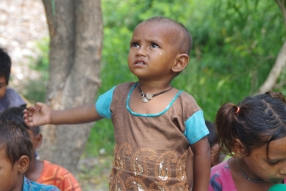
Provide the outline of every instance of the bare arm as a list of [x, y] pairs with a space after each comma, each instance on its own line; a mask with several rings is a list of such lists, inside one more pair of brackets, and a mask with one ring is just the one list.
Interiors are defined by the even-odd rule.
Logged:
[[193, 186], [193, 171], [194, 173], [193, 165], [194, 161], [193, 163], [193, 156], [194, 156], [191, 148], [189, 146], [187, 159], [186, 170], [187, 181], [189, 186], [189, 190], [191, 191]]
[[36, 103], [35, 106], [30, 107], [24, 110], [24, 115], [25, 123], [29, 126], [38, 126], [46, 124], [53, 124], [57, 125], [62, 124], [73, 124], [86, 123], [96, 121], [102, 119], [102, 117], [98, 114], [96, 110], [95, 105], [85, 105], [77, 107], [71, 109], [61, 110], [51, 110], [46, 104], [42, 103]]
[[211, 159], [210, 154], [210, 147], [208, 142], [207, 137], [205, 137], [199, 141], [191, 146], [192, 150], [194, 154], [194, 160], [193, 167], [194, 171], [193, 180], [193, 191], [207, 191], [210, 178]]

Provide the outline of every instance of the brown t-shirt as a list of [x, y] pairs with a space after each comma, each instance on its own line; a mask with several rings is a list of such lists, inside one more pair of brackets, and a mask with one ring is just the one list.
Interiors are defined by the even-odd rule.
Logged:
[[[114, 150], [114, 159], [113, 166], [110, 178], [110, 190], [119, 190], [123, 191], [128, 190], [172, 190], [177, 191], [179, 190], [188, 191], [188, 185], [186, 179], [186, 161], [188, 149], [190, 143], [184, 134], [185, 128], [185, 121], [191, 117], [196, 112], [200, 109], [193, 97], [187, 93], [183, 92], [177, 95], [167, 109], [157, 114], [137, 114], [128, 107], [129, 97], [135, 86], [135, 83], [124, 83], [116, 86], [113, 92], [110, 108], [112, 121], [114, 126], [114, 133], [116, 144]], [[202, 131], [205, 131], [204, 126]]]

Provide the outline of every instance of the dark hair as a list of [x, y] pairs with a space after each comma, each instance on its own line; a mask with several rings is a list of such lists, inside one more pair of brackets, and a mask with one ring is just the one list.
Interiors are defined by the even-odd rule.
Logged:
[[230, 103], [223, 104], [219, 109], [216, 116], [215, 125], [216, 131], [217, 129], [219, 143], [222, 150], [223, 151], [228, 154], [233, 155], [233, 147], [234, 139], [238, 139], [244, 144], [248, 156], [251, 153], [252, 149], [257, 148], [267, 143], [267, 148], [266, 152], [268, 157], [268, 146], [271, 141], [279, 139], [286, 136], [286, 104], [284, 103], [282, 98], [284, 98], [281, 93], [282, 97], [272, 96], [273, 94], [266, 93], [268, 94], [262, 94], [251, 97], [247, 97], [241, 102], [237, 105]]
[[182, 32], [182, 36], [179, 38], [177, 35], [176, 40], [179, 40], [178, 45], [180, 46], [180, 50], [185, 53], [189, 55], [192, 47], [192, 37], [190, 33], [186, 27], [182, 24], [175, 21], [169, 18], [163, 17], [153, 17], [151, 18], [146, 20], [141, 23], [154, 22], [163, 22], [172, 24]]
[[4, 148], [6, 151], [7, 156], [12, 165], [12, 166], [19, 160], [21, 156], [25, 155], [29, 157], [30, 161], [32, 157], [33, 148], [33, 145], [30, 139], [29, 134], [26, 129], [21, 123], [17, 123], [13, 121], [9, 120], [0, 119], [0, 147]]
[[209, 134], [207, 136], [210, 147], [211, 147], [216, 143], [218, 143], [218, 137], [213, 124], [212, 122], [205, 120], [206, 125], [209, 131]]
[[34, 135], [38, 135], [40, 133], [40, 129], [39, 126], [31, 127], [27, 126], [25, 123], [23, 116], [24, 115], [23, 110], [26, 108], [24, 107], [12, 107], [5, 110], [1, 113], [0, 114], [0, 119], [9, 120], [14, 121], [14, 122], [22, 124], [25, 128], [30, 130], [32, 131]]
[[265, 93], [269, 95], [272, 97], [281, 99], [284, 103], [286, 103], [286, 99], [284, 97], [282, 93], [280, 93], [268, 91], [268, 92]]
[[9, 55], [1, 48], [0, 49], [0, 77], [3, 76], [5, 77], [6, 81], [6, 85], [8, 85], [10, 76], [11, 66], [11, 59]]

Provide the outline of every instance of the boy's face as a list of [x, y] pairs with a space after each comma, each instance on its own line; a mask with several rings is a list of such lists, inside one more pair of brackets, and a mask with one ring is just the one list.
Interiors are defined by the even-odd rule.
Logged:
[[3, 191], [16, 190], [17, 187], [20, 190], [22, 186], [22, 176], [19, 176], [19, 173], [17, 167], [17, 162], [13, 167], [7, 156], [5, 147], [1, 146], [0, 147], [0, 190]]
[[6, 80], [4, 76], [0, 76], [0, 98], [1, 100], [4, 96], [6, 92], [6, 89], [7, 85], [5, 84], [7, 84]]
[[216, 143], [211, 147], [211, 166], [214, 166], [220, 163], [221, 162], [223, 161], [219, 161], [220, 159], [219, 145], [220, 144]]
[[178, 53], [178, 45], [176, 42], [176, 38], [179, 34], [175, 27], [167, 23], [152, 22], [148, 22], [139, 24], [134, 31], [132, 38], [130, 42], [130, 49], [128, 57], [128, 65], [131, 72], [140, 79], [151, 80], [161, 80], [165, 77], [169, 78], [174, 76], [174, 73], [172, 72], [172, 68], [176, 60], [176, 57]]

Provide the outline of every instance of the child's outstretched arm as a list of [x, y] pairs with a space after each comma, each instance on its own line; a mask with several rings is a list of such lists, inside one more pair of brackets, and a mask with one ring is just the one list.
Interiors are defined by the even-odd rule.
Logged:
[[86, 123], [96, 121], [102, 119], [102, 117], [98, 114], [96, 110], [95, 105], [85, 105], [77, 107], [71, 109], [61, 110], [51, 110], [46, 104], [38, 102], [35, 105], [24, 110], [24, 115], [25, 123], [29, 126], [38, 126], [46, 124], [56, 124], [54, 125], [63, 124], [73, 124]]
[[193, 167], [194, 171], [193, 176], [193, 191], [207, 191], [210, 178], [211, 159], [210, 154], [210, 147], [206, 136], [194, 144], [190, 145], [194, 155], [193, 162]]

